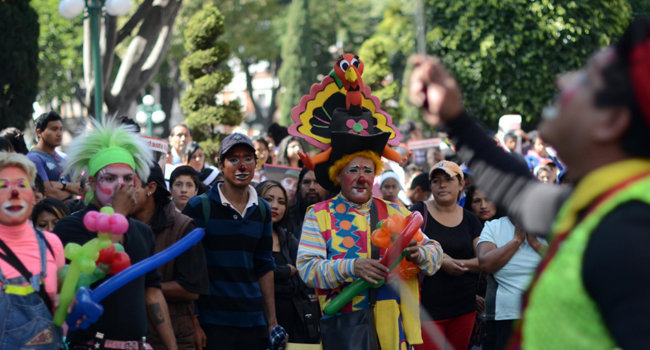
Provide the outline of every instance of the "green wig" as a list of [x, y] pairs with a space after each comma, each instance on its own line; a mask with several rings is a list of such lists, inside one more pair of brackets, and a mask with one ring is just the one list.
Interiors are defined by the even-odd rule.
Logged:
[[[153, 153], [143, 139], [129, 126], [119, 124], [115, 119], [107, 119], [102, 124], [91, 118], [92, 127], [86, 134], [75, 139], [70, 143], [64, 170], [65, 174], [72, 174], [72, 178], [76, 179], [84, 172], [93, 177], [99, 170], [108, 165], [121, 163], [129, 165], [143, 182], [149, 177], [149, 168], [153, 161]], [[94, 192], [89, 189], [84, 202], [89, 203], [94, 200]]]

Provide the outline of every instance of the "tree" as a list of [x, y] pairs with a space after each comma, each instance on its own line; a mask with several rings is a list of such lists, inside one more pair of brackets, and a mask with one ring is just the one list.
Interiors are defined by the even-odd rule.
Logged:
[[216, 95], [232, 80], [232, 73], [225, 64], [230, 52], [227, 42], [218, 39], [224, 33], [224, 21], [223, 17], [217, 8], [210, 4], [206, 4], [201, 11], [197, 12], [189, 21], [184, 33], [185, 39], [185, 48], [188, 53], [187, 57], [181, 62], [181, 76], [190, 85], [181, 101], [182, 110], [187, 116], [186, 122], [192, 129], [193, 138], [200, 143], [206, 153], [213, 159], [218, 150], [220, 135], [217, 127], [222, 124], [229, 125], [237, 125], [241, 123], [240, 105], [236, 102], [217, 104]]
[[61, 103], [70, 102], [75, 98], [84, 104], [84, 93], [80, 84], [83, 78], [83, 60], [82, 56], [83, 30], [81, 15], [72, 20], [66, 19], [60, 15], [57, 9], [60, 0], [32, 0], [32, 5], [39, 15], [40, 33], [38, 42], [39, 56], [38, 69], [39, 73], [38, 94], [38, 100], [41, 105], [50, 109], [57, 109]]
[[646, 0], [629, 0], [634, 15], [643, 15], [647, 17], [650, 16], [650, 2]]
[[[551, 103], [556, 90], [553, 83], [556, 74], [582, 66], [591, 53], [620, 35], [630, 20], [631, 12], [629, 3], [623, 0], [607, 1], [565, 2], [546, 0], [532, 2], [524, 0], [483, 1], [475, 0], [454, 1], [448, 0], [437, 1], [427, 0], [425, 7], [428, 52], [438, 55], [457, 77], [463, 90], [466, 108], [485, 122], [494, 127], [499, 117], [507, 113], [521, 113], [527, 127], [536, 125], [543, 107]], [[407, 57], [414, 52], [414, 47], [400, 44], [403, 37], [414, 37], [414, 26], [405, 26], [409, 16], [402, 16], [401, 20], [389, 27], [406, 29], [393, 31], [379, 30], [373, 39], [394, 43], [386, 53], [377, 56], [390, 62], [391, 57], [398, 57], [404, 67]], [[400, 109], [404, 115], [409, 107], [405, 100], [406, 92], [403, 83], [399, 93], [392, 98], [400, 101]]]
[[279, 74], [280, 80], [284, 89], [280, 106], [281, 117], [280, 118], [282, 124], [286, 125], [290, 125], [290, 112], [292, 108], [298, 104], [302, 96], [308, 93], [310, 87], [316, 80], [316, 75], [314, 71], [314, 44], [312, 34], [311, 19], [309, 7], [309, 0], [292, 0], [287, 17], [287, 29], [282, 46], [282, 52], [283, 62]]
[[[138, 6], [129, 17], [115, 17], [106, 13], [101, 20], [100, 37], [103, 100], [110, 115], [125, 113], [130, 109], [131, 105], [142, 93], [145, 87], [152, 81], [170, 46], [173, 24], [180, 9], [182, 0], [138, 0]], [[40, 41], [41, 58], [39, 64], [43, 75], [39, 85], [39, 102], [54, 107], [75, 97], [86, 106], [94, 106], [94, 70], [93, 70], [89, 19], [79, 16], [72, 20], [63, 19], [56, 11], [59, 0], [35, 0], [35, 8], [37, 8], [43, 29]], [[94, 115], [94, 108], [89, 108], [88, 112]]]
[[37, 13], [30, 6], [29, 1], [21, 0], [6, 0], [0, 2], [0, 41], [0, 92], [0, 129], [10, 126], [14, 126], [23, 129], [32, 116], [33, 110], [32, 106], [38, 91], [38, 43], [39, 29]]
[[311, 85], [330, 72], [337, 57], [345, 52], [358, 53], [362, 43], [373, 34], [381, 16], [385, 1], [359, 0], [336, 1], [332, 0], [311, 1], [305, 0], [293, 0], [288, 12], [282, 44], [282, 56], [283, 60], [280, 75], [280, 81], [283, 91], [280, 104], [281, 122], [285, 125], [291, 124], [290, 115], [291, 109], [298, 104], [302, 96], [309, 93]]
[[431, 51], [441, 56], [446, 65], [455, 73], [464, 91], [466, 107], [494, 127], [501, 115], [514, 112], [521, 114], [525, 123], [529, 126], [536, 124], [544, 106], [552, 103], [556, 90], [554, 83], [555, 77], [562, 72], [581, 67], [594, 51], [610, 43], [611, 39], [620, 36], [630, 20], [631, 10], [626, 0], [577, 2], [508, 0], [510, 1], [468, 1], [464, 4], [451, 1], [429, 1], [429, 18], [434, 18], [428, 35]]
[[221, 0], [218, 6], [225, 18], [226, 31], [222, 38], [233, 46], [233, 54], [239, 60], [246, 79], [246, 88], [255, 113], [255, 122], [260, 123], [266, 128], [271, 124], [276, 108], [276, 96], [280, 84], [272, 88], [270, 105], [267, 110], [263, 110], [257, 100], [253, 87], [253, 80], [255, 72], [252, 71], [252, 67], [264, 61], [269, 62], [269, 73], [272, 79], [276, 79], [281, 62], [280, 55], [280, 33], [283, 27], [284, 21], [281, 21], [282, 15], [286, 13], [286, 6], [282, 5], [279, 0], [264, 0], [248, 1], [230, 0], [226, 1]]
[[[118, 31], [117, 26], [117, 17], [106, 15], [104, 23], [104, 39], [103, 66], [104, 98], [109, 114], [117, 114], [121, 112], [125, 112], [155, 75], [169, 48], [172, 35], [173, 25], [181, 5], [181, 0], [170, 0], [162, 1], [144, 0], [133, 14]], [[85, 83], [87, 90], [86, 98], [89, 102], [93, 93], [93, 78], [92, 65], [86, 64], [84, 68]], [[84, 44], [84, 62], [90, 62], [89, 35], [85, 35]], [[123, 43], [126, 48], [121, 58], [117, 54], [117, 47]], [[114, 64], [119, 66], [115, 71]], [[132, 33], [137, 29], [136, 35]]]
[[405, 69], [405, 64], [407, 56], [415, 51], [415, 33], [413, 23], [413, 8], [408, 6], [397, 0], [393, 0], [386, 6], [382, 20], [378, 25], [374, 35], [364, 42], [359, 51], [359, 55], [365, 64], [364, 76], [364, 83], [370, 86], [374, 95], [380, 99], [383, 109], [393, 116], [393, 121], [397, 123], [404, 111], [398, 107]]

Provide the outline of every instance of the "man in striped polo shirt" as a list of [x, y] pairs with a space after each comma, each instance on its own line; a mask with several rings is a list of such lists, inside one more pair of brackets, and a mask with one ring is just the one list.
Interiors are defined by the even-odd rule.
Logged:
[[219, 167], [224, 176], [224, 181], [216, 183], [203, 197], [199, 196], [191, 198], [183, 212], [194, 219], [198, 227], [205, 227], [206, 233], [203, 242], [209, 274], [209, 295], [202, 295], [198, 302], [199, 321], [207, 336], [207, 349], [268, 349], [269, 331], [277, 325], [275, 312], [273, 279], [274, 261], [272, 257], [272, 226], [269, 205], [259, 198], [250, 183], [254, 175], [256, 161], [254, 145], [246, 135], [232, 134], [223, 140], [219, 153]]

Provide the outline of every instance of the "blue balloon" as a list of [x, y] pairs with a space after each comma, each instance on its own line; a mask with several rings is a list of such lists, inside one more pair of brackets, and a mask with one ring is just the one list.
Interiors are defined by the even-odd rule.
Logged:
[[99, 302], [109, 295], [134, 279], [168, 262], [187, 250], [201, 240], [204, 235], [204, 228], [196, 228], [191, 232], [177, 242], [166, 249], [129, 267], [106, 281], [92, 291], [91, 296], [94, 301]]
[[[103, 306], [92, 300], [91, 293], [92, 293], [88, 287], [82, 286], [77, 290], [76, 297], [77, 303], [73, 308], [71, 312], [66, 318], [66, 322], [69, 326], [70, 330], [74, 331], [78, 329], [87, 329], [92, 324], [96, 322], [103, 313]], [[77, 321], [81, 321], [80, 325], [77, 328]]]
[[[187, 250], [201, 240], [205, 233], [204, 228], [196, 228], [177, 242], [166, 249], [146, 259], [140, 261], [105, 281], [100, 285], [89, 293], [90, 299], [96, 303], [100, 302], [109, 295], [136, 278], [168, 262]], [[74, 323], [79, 317], [73, 308], [73, 311], [66, 320], [73, 331]], [[86, 323], [82, 325], [82, 329], [86, 328], [90, 325]], [[74, 313], [76, 317], [71, 317]]]

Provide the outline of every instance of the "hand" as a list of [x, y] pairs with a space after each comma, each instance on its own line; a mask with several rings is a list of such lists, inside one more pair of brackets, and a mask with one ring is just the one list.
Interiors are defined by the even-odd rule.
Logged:
[[291, 265], [292, 264], [287, 264], [288, 267], [289, 265], [290, 271], [290, 277], [293, 277], [298, 271], [295, 266]]
[[417, 244], [417, 240], [413, 239], [409, 242], [409, 243], [405, 249], [409, 254], [405, 256], [406, 260], [407, 260], [416, 264], [418, 264], [422, 262], [423, 256]]
[[355, 260], [354, 265], [354, 275], [372, 284], [376, 284], [380, 281], [385, 279], [386, 274], [390, 271], [388, 268], [380, 263], [379, 260], [365, 258], [365, 259], [360, 258]]
[[526, 238], [528, 242], [534, 250], [541, 254], [543, 253], [546, 248], [546, 247], [543, 243], [539, 241], [536, 235], [526, 233]]
[[463, 109], [461, 93], [456, 81], [437, 57], [430, 56], [414, 55], [409, 60], [414, 67], [409, 80], [409, 90], [408, 97], [412, 104], [423, 109], [424, 117], [424, 121], [432, 126], [437, 126], [438, 124], [451, 121], [461, 113]]
[[477, 312], [480, 314], [483, 314], [485, 310], [485, 299], [479, 295], [476, 295]]
[[520, 227], [516, 226], [515, 229], [513, 240], [517, 242], [519, 244], [523, 243], [523, 242], [526, 238], [526, 232], [522, 229]]
[[115, 194], [112, 201], [112, 206], [114, 211], [127, 216], [133, 212], [137, 205], [137, 197], [138, 191], [142, 190], [142, 188], [131, 185], [122, 184], [121, 186], [116, 189]]
[[67, 191], [74, 195], [84, 195], [84, 191], [82, 191], [81, 187], [79, 182], [68, 182], [66, 185], [66, 191]]
[[193, 317], [194, 331], [194, 344], [196, 349], [202, 349], [206, 347], [207, 345], [207, 337], [205, 333], [201, 327], [196, 317]]
[[468, 271], [468, 269], [465, 264], [445, 254], [442, 260], [441, 268], [446, 272], [451, 275], [457, 276], [462, 274]]

